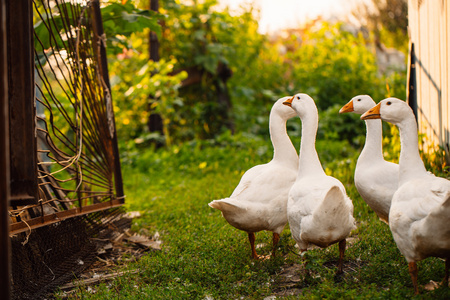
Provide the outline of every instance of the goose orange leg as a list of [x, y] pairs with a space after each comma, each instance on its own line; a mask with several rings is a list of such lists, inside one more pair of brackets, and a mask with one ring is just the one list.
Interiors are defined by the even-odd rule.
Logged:
[[249, 231], [248, 236], [251, 247], [252, 257], [254, 259], [258, 259], [259, 257], [256, 252], [255, 247], [255, 233], [252, 232], [251, 234]]
[[416, 262], [409, 262], [408, 266], [410, 275], [413, 283], [414, 291], [415, 295], [417, 295], [419, 294], [418, 281], [418, 271]]
[[342, 274], [343, 272], [343, 262], [346, 246], [346, 239], [344, 239], [339, 242], [339, 256], [338, 269], [337, 274]]
[[276, 254], [276, 248], [280, 238], [280, 235], [276, 233], [273, 233], [273, 242], [272, 257], [275, 257], [276, 256], [275, 252]]

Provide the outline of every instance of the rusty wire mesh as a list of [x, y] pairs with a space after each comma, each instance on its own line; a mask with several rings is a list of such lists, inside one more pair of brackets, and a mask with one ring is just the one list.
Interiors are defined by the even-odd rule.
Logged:
[[64, 221], [36, 229], [29, 237], [25, 246], [26, 233], [21, 233], [11, 238], [12, 262], [12, 281], [13, 299], [48, 299], [50, 293], [64, 283], [68, 282], [87, 268], [97, 259], [97, 246], [96, 240], [102, 240], [109, 237], [115, 232], [120, 231], [130, 225], [129, 220], [122, 218], [124, 211], [120, 208], [115, 208], [94, 213], [84, 216], [71, 218]]

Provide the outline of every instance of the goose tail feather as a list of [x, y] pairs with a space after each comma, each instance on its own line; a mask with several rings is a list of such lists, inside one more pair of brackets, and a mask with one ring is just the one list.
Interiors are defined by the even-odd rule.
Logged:
[[315, 210], [310, 218], [306, 218], [302, 220], [301, 227], [310, 230], [302, 230], [301, 238], [305, 240], [310, 240], [317, 245], [324, 247], [341, 240], [347, 237], [351, 231], [355, 228], [355, 221], [352, 215], [352, 205], [348, 203], [347, 196], [342, 192], [338, 186], [333, 186], [327, 193], [323, 201]]

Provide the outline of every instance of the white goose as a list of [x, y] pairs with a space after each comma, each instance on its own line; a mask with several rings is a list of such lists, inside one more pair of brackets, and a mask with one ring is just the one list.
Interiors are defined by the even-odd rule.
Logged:
[[421, 159], [418, 148], [418, 136], [416, 120], [412, 110], [406, 102], [395, 98], [387, 98], [361, 116], [361, 119], [379, 118], [394, 124], [399, 128], [401, 144], [401, 150], [399, 162], [399, 187], [393, 197], [389, 217], [389, 225], [398, 248], [408, 262], [415, 293], [419, 293], [417, 278], [418, 272], [416, 262], [431, 256], [446, 259], [444, 283], [448, 285], [450, 261], [450, 181], [427, 172]]
[[301, 253], [306, 251], [310, 243], [323, 248], [338, 242], [340, 254], [338, 268], [338, 273], [342, 273], [342, 267], [347, 237], [354, 228], [353, 205], [351, 200], [347, 195], [343, 184], [336, 178], [326, 175], [320, 162], [315, 146], [315, 142], [318, 126], [318, 111], [313, 99], [306, 94], [297, 94], [284, 103], [292, 107], [298, 114], [302, 122], [302, 132], [299, 161], [299, 166], [297, 178], [290, 191], [287, 208], [288, 214], [288, 219], [292, 235], [300, 249]]
[[[399, 165], [385, 160], [384, 159], [382, 149], [382, 121], [379, 119], [365, 120], [366, 128], [366, 140], [363, 148], [357, 161], [354, 178], [356, 188], [363, 199], [382, 221], [388, 223], [389, 213], [392, 197], [398, 187], [398, 179]], [[358, 114], [362, 114], [376, 105], [375, 101], [368, 95], [360, 95], [352, 98], [346, 105], [341, 108], [340, 113], [353, 112]]]
[[271, 139], [274, 149], [274, 157], [269, 163], [255, 166], [245, 172], [231, 196], [227, 198], [210, 202], [209, 206], [221, 210], [222, 214], [229, 224], [248, 233], [253, 258], [258, 258], [255, 249], [255, 232], [265, 230], [273, 232], [273, 245], [272, 256], [275, 256], [276, 247], [281, 233], [287, 222], [286, 208], [289, 191], [296, 178], [298, 166], [298, 155], [286, 131], [286, 121], [296, 115], [294, 111], [282, 104], [290, 97], [285, 97], [280, 99], [274, 104], [270, 113], [269, 126]]

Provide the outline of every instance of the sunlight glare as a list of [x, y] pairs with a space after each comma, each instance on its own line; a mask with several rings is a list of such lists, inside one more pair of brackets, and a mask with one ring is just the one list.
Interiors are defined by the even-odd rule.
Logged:
[[356, 1], [340, 0], [280, 0], [276, 1], [270, 0], [218, 0], [222, 8], [227, 6], [232, 10], [238, 11], [241, 6], [245, 7], [253, 3], [253, 7], [260, 9], [260, 14], [259, 31], [262, 33], [273, 33], [280, 29], [298, 27], [304, 24], [308, 21], [316, 18], [321, 15], [326, 19], [333, 17], [341, 17], [346, 14], [347, 15]]

